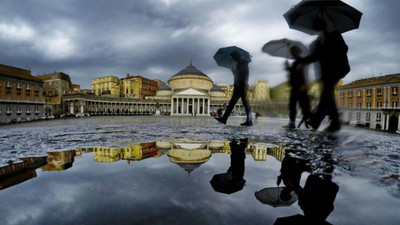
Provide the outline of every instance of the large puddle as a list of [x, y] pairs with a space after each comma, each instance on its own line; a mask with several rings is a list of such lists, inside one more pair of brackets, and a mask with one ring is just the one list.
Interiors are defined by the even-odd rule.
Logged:
[[[131, 122], [123, 117], [111, 124], [95, 118], [85, 121], [73, 120], [47, 127], [29, 124], [0, 130], [2, 165], [0, 175], [0, 224], [160, 224], [272, 224], [276, 221], [291, 221], [290, 224], [304, 224], [304, 220], [326, 220], [332, 224], [398, 224], [400, 217], [398, 210], [400, 206], [399, 156], [398, 137], [377, 132], [346, 128], [334, 137], [323, 133], [304, 130], [287, 131], [280, 128], [286, 120], [261, 120], [251, 129], [239, 127], [240, 119], [227, 126], [221, 126], [208, 119], [178, 122], [170, 118], [163, 122], [148, 122], [144, 116], [140, 121]], [[277, 178], [281, 174], [280, 190], [277, 187]]]

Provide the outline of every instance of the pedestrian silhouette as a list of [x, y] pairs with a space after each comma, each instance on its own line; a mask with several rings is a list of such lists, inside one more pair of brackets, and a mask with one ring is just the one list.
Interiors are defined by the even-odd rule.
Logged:
[[240, 139], [238, 140], [234, 139], [230, 142], [231, 154], [231, 159], [230, 166], [226, 173], [219, 174], [215, 174], [210, 182], [214, 190], [218, 192], [229, 194], [242, 190], [246, 181], [243, 177], [244, 177], [245, 167], [245, 150], [247, 146], [248, 140], [246, 139]]
[[313, 115], [307, 122], [310, 125], [317, 130], [321, 122], [327, 114], [330, 118], [331, 122], [327, 130], [332, 132], [340, 130], [340, 126], [339, 117], [334, 96], [334, 89], [336, 85], [350, 70], [347, 55], [348, 48], [340, 32], [336, 31], [328, 32], [326, 22], [321, 18], [314, 19], [313, 26], [314, 30], [318, 31], [321, 33], [311, 47], [311, 54], [302, 60], [303, 63], [309, 63], [318, 61], [320, 66], [320, 77], [323, 86], [319, 104], [316, 111]]
[[253, 126], [250, 106], [247, 97], [248, 84], [249, 72], [248, 61], [242, 58], [239, 51], [235, 51], [230, 54], [232, 58], [236, 63], [236, 68], [231, 69], [234, 76], [234, 88], [232, 96], [230, 101], [222, 117], [215, 117], [217, 121], [221, 123], [226, 124], [228, 118], [238, 100], [241, 99], [246, 112], [246, 121], [240, 125], [247, 126]]
[[308, 87], [307, 86], [305, 68], [305, 64], [301, 63], [301, 59], [300, 55], [302, 52], [300, 48], [296, 46], [292, 46], [290, 49], [290, 52], [295, 59], [295, 61], [290, 66], [287, 60], [285, 63], [285, 67], [289, 74], [289, 82], [291, 86], [291, 92], [289, 102], [289, 124], [283, 127], [292, 129], [296, 127], [295, 123], [297, 112], [297, 102], [300, 106], [303, 114], [303, 119], [308, 119], [310, 116], [310, 104], [307, 91]]

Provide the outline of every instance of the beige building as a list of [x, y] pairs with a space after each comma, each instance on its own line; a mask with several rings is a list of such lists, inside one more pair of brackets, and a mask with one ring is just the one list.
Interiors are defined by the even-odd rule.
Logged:
[[99, 96], [104, 95], [109, 95], [119, 97], [120, 93], [119, 78], [115, 76], [106, 76], [104, 77], [96, 78], [92, 80], [92, 91], [95, 95]]

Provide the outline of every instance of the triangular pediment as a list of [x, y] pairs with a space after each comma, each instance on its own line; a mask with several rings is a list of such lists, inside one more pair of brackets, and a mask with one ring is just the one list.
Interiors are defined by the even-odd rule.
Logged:
[[175, 95], [184, 95], [199, 96], [206, 96], [206, 94], [202, 92], [192, 88], [188, 88], [188, 89], [180, 91], [174, 94]]
[[392, 76], [394, 77], [391, 77], [386, 80], [385, 79], [385, 83], [395, 83], [400, 82], [400, 78], [396, 76]]

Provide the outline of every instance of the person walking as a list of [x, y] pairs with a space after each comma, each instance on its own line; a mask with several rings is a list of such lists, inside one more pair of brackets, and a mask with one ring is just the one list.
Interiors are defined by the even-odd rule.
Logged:
[[312, 45], [311, 54], [300, 61], [307, 64], [313, 62], [318, 61], [320, 65], [321, 79], [323, 87], [318, 106], [316, 111], [311, 118], [310, 118], [305, 122], [312, 127], [317, 130], [321, 122], [327, 114], [330, 118], [331, 122], [327, 130], [332, 132], [340, 130], [339, 114], [338, 113], [334, 96], [334, 89], [337, 84], [350, 70], [347, 55], [348, 48], [340, 32], [336, 31], [328, 32], [326, 22], [321, 18], [316, 18], [313, 23], [313, 28], [317, 31], [321, 32], [316, 41]]
[[234, 76], [234, 88], [232, 96], [227, 108], [224, 113], [222, 117], [215, 117], [216, 120], [221, 123], [226, 124], [228, 118], [238, 100], [241, 99], [246, 112], [246, 121], [240, 125], [247, 126], [253, 126], [250, 106], [246, 95], [247, 95], [248, 84], [249, 72], [248, 61], [242, 59], [240, 54], [237, 50], [231, 53], [232, 58], [236, 63], [236, 68], [231, 69]]
[[302, 53], [300, 48], [296, 46], [290, 47], [290, 52], [295, 59], [295, 60], [290, 67], [286, 60], [285, 67], [289, 74], [289, 82], [291, 86], [291, 94], [289, 100], [289, 123], [282, 127], [292, 129], [296, 127], [295, 123], [297, 112], [297, 103], [299, 103], [303, 114], [303, 118], [306, 119], [310, 117], [310, 104], [307, 91], [308, 91], [307, 83], [306, 82], [305, 65], [301, 62], [301, 58], [300, 54]]

